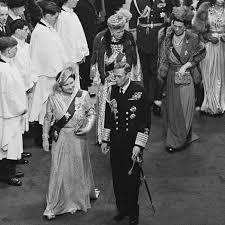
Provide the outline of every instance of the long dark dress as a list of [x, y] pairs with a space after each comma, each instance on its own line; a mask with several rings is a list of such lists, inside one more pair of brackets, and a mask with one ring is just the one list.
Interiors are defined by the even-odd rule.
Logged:
[[[182, 148], [186, 144], [197, 139], [198, 137], [192, 133], [192, 123], [194, 114], [195, 106], [195, 100], [194, 81], [192, 75], [190, 84], [175, 84], [174, 78], [175, 76], [175, 72], [179, 71], [182, 65], [187, 62], [191, 62], [193, 68], [203, 59], [205, 55], [205, 51], [204, 47], [200, 44], [197, 36], [193, 34], [186, 31], [183, 41], [179, 47], [175, 47], [176, 51], [180, 56], [181, 62], [176, 58], [172, 51], [172, 33], [169, 35], [167, 34], [162, 52], [162, 55], [160, 59], [159, 74], [162, 78], [166, 78], [166, 96], [163, 102], [163, 110], [165, 129], [166, 138], [165, 142], [166, 147], [171, 147], [177, 149]], [[171, 32], [171, 28], [170, 30], [167, 32]]]

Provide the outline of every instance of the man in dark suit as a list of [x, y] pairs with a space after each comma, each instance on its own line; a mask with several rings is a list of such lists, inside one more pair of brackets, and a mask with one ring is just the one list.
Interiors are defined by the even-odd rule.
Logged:
[[[112, 86], [110, 100], [106, 107], [105, 124], [102, 147], [102, 152], [106, 154], [110, 146], [110, 155], [112, 171], [113, 184], [116, 201], [116, 205], [119, 213], [114, 217], [114, 221], [118, 222], [126, 216], [129, 216], [129, 225], [138, 225], [139, 211], [138, 200], [140, 181], [140, 169], [139, 164], [135, 161], [142, 152], [146, 145], [149, 135], [151, 119], [148, 109], [148, 101], [143, 87], [129, 79], [129, 74], [132, 68], [128, 65], [124, 65], [124, 67], [114, 69], [114, 73], [117, 85]], [[129, 176], [128, 172], [132, 167], [133, 166], [132, 172]]]
[[91, 84], [90, 75], [90, 61], [92, 53], [93, 43], [93, 42], [98, 30], [97, 25], [97, 19], [98, 17], [94, 2], [93, 0], [79, 0], [75, 9], [75, 12], [79, 18], [84, 30], [86, 38], [88, 45], [90, 55], [87, 57], [84, 63], [80, 64], [80, 67], [79, 65], [81, 79], [80, 81], [81, 85], [81, 89], [88, 90], [88, 88]]
[[145, 89], [146, 89], [150, 104], [157, 108], [160, 107], [162, 95], [160, 86], [158, 85], [157, 78], [157, 71], [158, 49], [158, 32], [163, 26], [165, 22], [167, 14], [171, 10], [171, 6], [167, 2], [166, 0], [132, 0], [130, 7], [130, 12], [132, 13], [132, 17], [129, 23], [130, 31], [133, 32], [137, 40], [137, 44], [143, 75], [143, 81]]
[[10, 22], [16, 19], [25, 19], [24, 16], [25, 6], [26, 0], [7, 0], [6, 3], [9, 9], [9, 12], [8, 17], [6, 22], [6, 26], [7, 34], [10, 35], [11, 35], [10, 28]]
[[0, 3], [0, 37], [5, 36], [7, 35], [6, 31], [6, 27], [5, 25], [7, 20], [8, 14], [8, 7], [5, 5]]

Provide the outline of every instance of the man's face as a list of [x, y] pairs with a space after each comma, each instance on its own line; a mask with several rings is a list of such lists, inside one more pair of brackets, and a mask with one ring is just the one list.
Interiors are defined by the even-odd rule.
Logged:
[[8, 15], [8, 8], [4, 6], [0, 6], [0, 25], [5, 25]]
[[120, 69], [114, 69], [114, 75], [117, 86], [121, 87], [124, 86], [127, 81], [128, 81], [129, 77], [129, 73], [126, 74], [124, 70], [124, 68]]
[[14, 8], [13, 10], [16, 16], [18, 16], [22, 17], [24, 15], [25, 7], [26, 6], [22, 6], [20, 7]]
[[79, 0], [68, 0], [68, 2], [71, 8], [75, 8]]
[[111, 36], [118, 40], [120, 40], [122, 37], [124, 33], [124, 28], [119, 28], [121, 29], [110, 29]]
[[24, 26], [23, 29], [17, 29], [16, 31], [18, 35], [21, 40], [26, 40], [29, 33], [29, 29], [28, 26]]
[[57, 13], [53, 15], [49, 14], [46, 15], [46, 16], [48, 19], [49, 24], [54, 27], [57, 21], [59, 14], [60, 13]]
[[173, 21], [173, 27], [175, 35], [179, 36], [183, 34], [185, 30], [185, 26], [183, 22], [177, 21]]

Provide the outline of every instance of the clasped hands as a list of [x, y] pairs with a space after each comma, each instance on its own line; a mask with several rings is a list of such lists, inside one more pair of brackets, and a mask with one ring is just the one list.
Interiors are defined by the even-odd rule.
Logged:
[[[132, 151], [132, 155], [131, 157], [133, 161], [137, 160], [137, 158], [139, 155], [141, 151], [141, 148], [138, 146], [134, 146]], [[101, 144], [101, 150], [103, 154], [107, 154], [109, 152], [110, 148], [109, 144], [104, 142]]]

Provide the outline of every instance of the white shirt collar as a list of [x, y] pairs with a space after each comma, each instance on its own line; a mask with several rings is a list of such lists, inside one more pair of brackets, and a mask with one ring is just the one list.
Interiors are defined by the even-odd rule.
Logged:
[[20, 19], [22, 18], [20, 16], [16, 16], [14, 12], [10, 9], [9, 8], [8, 14], [13, 20]]
[[122, 87], [119, 88], [122, 90], [123, 94], [125, 93], [128, 88], [130, 84], [131, 80], [129, 79], [127, 83], [128, 84], [126, 84]]
[[71, 8], [66, 7], [68, 6], [63, 5], [62, 8], [64, 11], [71, 13], [73, 13], [73, 9]]
[[52, 28], [54, 29], [54, 27], [49, 24], [49, 23], [42, 19], [40, 21], [49, 28], [53, 29]]
[[0, 56], [2, 60], [3, 60], [7, 63], [9, 63], [13, 60], [10, 58], [8, 58], [2, 55]]
[[11, 36], [16, 39], [18, 43], [18, 45], [23, 46], [25, 44], [25, 40], [23, 40], [19, 39], [13, 35]]

